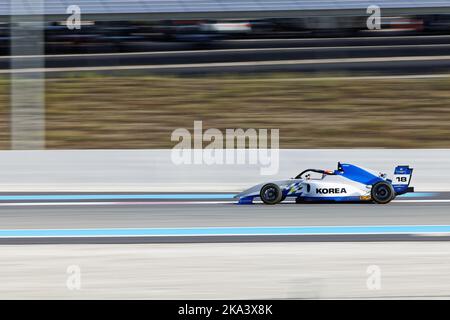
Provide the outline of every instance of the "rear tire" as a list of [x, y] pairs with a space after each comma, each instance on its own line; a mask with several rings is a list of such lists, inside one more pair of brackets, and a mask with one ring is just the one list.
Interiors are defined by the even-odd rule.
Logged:
[[268, 183], [261, 188], [260, 193], [260, 197], [261, 199], [265, 204], [272, 205], [276, 204], [282, 201], [283, 195], [281, 190], [279, 186], [275, 184], [271, 183]]
[[379, 204], [386, 204], [393, 200], [395, 197], [395, 191], [390, 183], [382, 181], [378, 182], [372, 186], [371, 195], [373, 201]]

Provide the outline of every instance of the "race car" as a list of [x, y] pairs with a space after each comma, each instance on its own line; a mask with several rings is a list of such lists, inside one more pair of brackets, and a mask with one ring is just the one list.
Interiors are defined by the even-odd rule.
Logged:
[[374, 202], [380, 204], [385, 204], [390, 202], [398, 195], [414, 192], [414, 188], [409, 186], [411, 180], [413, 169], [406, 165], [397, 166], [394, 171], [393, 179], [388, 179], [386, 174], [375, 172], [355, 165], [342, 163], [338, 162], [337, 170], [331, 170], [309, 169], [303, 171], [294, 178], [288, 180], [278, 181], [260, 184], [250, 188], [235, 196], [239, 204], [251, 204], [255, 198], [260, 198], [264, 204], [273, 205], [279, 203], [290, 197], [296, 199], [296, 203], [319, 202]]

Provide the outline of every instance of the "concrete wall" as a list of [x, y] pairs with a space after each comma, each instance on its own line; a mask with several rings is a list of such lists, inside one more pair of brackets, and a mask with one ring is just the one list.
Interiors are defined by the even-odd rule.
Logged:
[[288, 178], [294, 176], [303, 169], [312, 168], [334, 169], [338, 161], [354, 163], [375, 170], [392, 174], [395, 164], [409, 164], [415, 168], [412, 183], [418, 191], [450, 191], [450, 149], [410, 149], [406, 150], [388, 149], [341, 149], [337, 150], [280, 150], [279, 159], [279, 169], [277, 174], [270, 176], [261, 176], [261, 166], [248, 164], [240, 165], [175, 165], [171, 159], [171, 150], [82, 150], [24, 151], [0, 151], [0, 165], [1, 171], [0, 192], [37, 191], [168, 191], [210, 191], [229, 192], [238, 191], [254, 184], [270, 180]]

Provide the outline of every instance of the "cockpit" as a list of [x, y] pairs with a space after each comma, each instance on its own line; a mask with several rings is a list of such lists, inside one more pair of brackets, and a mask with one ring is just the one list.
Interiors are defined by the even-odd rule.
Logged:
[[321, 180], [325, 178], [326, 176], [331, 175], [335, 175], [335, 172], [332, 170], [309, 169], [306, 169], [296, 176], [295, 179], [315, 180]]
[[341, 163], [339, 162], [338, 161], [337, 170], [331, 170], [311, 169], [307, 169], [303, 171], [295, 177], [295, 179], [316, 180], [321, 180], [330, 175], [335, 175], [342, 174], [344, 171]]

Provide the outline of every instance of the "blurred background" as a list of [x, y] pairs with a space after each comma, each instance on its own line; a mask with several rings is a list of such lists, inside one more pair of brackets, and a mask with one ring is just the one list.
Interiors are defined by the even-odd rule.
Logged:
[[[203, 120], [205, 128], [280, 128], [281, 148], [378, 147], [401, 148], [446, 148], [450, 146], [449, 72], [450, 68], [450, 1], [370, 1], [244, 0], [146, 0], [122, 1], [100, 0], [50, 0], [16, 1], [0, 0], [0, 149], [171, 148], [170, 133], [177, 128], [193, 128], [193, 120]], [[375, 5], [381, 10], [377, 13], [368, 7]]]
[[[281, 299], [322, 298], [450, 298], [449, 210], [450, 192], [450, 0], [382, 0], [376, 1], [339, 0], [0, 0], [0, 227], [0, 298], [206, 298]], [[179, 127], [192, 131], [194, 122], [202, 120], [204, 129], [251, 128], [279, 129], [281, 150], [279, 174], [269, 179], [284, 179], [305, 168], [334, 169], [338, 160], [349, 162], [391, 174], [395, 165], [408, 164], [415, 168], [412, 185], [419, 191], [385, 206], [346, 204], [282, 204], [278, 206], [236, 206], [233, 197], [239, 191], [269, 178], [260, 176], [258, 166], [176, 166], [171, 159], [171, 133]], [[305, 237], [273, 235], [238, 236], [233, 228], [303, 226], [337, 228], [341, 233]], [[183, 230], [161, 238], [124, 236], [136, 228]], [[345, 227], [383, 226], [392, 233], [348, 235]], [[66, 285], [72, 265], [82, 271], [82, 290], [74, 290]], [[382, 272], [382, 289], [369, 287], [372, 265]], [[230, 233], [220, 238], [203, 236], [216, 228], [229, 228]], [[196, 237], [184, 236], [185, 228], [204, 228], [204, 234]], [[97, 229], [110, 232], [108, 236], [85, 237]], [[82, 236], [66, 236], [69, 230], [79, 230]], [[424, 232], [430, 225], [437, 226], [438, 232]], [[397, 226], [412, 226], [407, 235]]]

